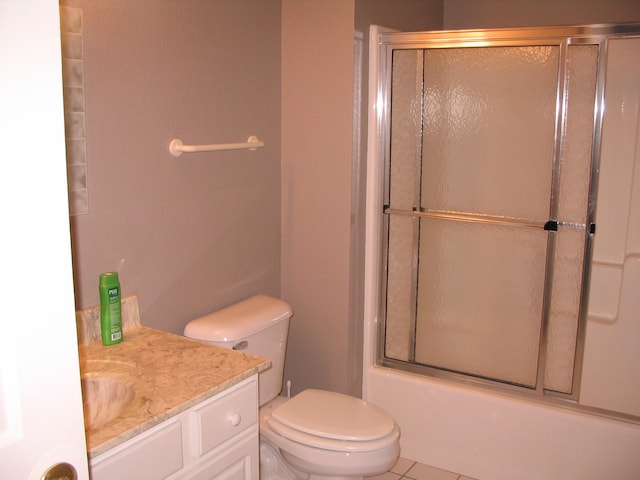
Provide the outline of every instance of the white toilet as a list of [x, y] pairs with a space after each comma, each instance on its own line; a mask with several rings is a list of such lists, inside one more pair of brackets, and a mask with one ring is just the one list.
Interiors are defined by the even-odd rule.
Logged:
[[291, 398], [278, 396], [282, 388], [284, 362], [291, 307], [281, 300], [263, 295], [258, 295], [234, 305], [189, 322], [184, 331], [185, 336], [271, 359], [272, 368], [259, 375], [260, 428], [260, 480], [294, 480], [301, 479], [352, 480], [386, 472], [396, 461], [399, 454], [399, 429], [393, 418], [385, 411], [361, 399], [328, 391], [308, 389]]

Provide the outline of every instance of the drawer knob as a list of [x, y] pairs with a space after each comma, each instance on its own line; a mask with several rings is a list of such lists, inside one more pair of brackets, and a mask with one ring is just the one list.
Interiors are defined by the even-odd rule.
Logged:
[[238, 426], [241, 422], [242, 419], [240, 414], [236, 413], [232, 414], [230, 414], [227, 418], [227, 419], [230, 424], [234, 426]]

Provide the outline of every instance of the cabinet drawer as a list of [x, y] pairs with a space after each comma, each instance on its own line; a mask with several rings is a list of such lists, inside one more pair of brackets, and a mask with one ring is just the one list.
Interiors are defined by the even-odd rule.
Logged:
[[200, 456], [205, 454], [227, 440], [231, 438], [257, 422], [257, 381], [253, 380], [228, 393], [216, 398], [209, 403], [195, 410], [193, 414], [198, 438], [196, 455]]
[[167, 476], [183, 467], [182, 444], [182, 429], [180, 421], [174, 421], [167, 425], [162, 424], [126, 442], [92, 461], [91, 480], [135, 479], [140, 480], [156, 480]]

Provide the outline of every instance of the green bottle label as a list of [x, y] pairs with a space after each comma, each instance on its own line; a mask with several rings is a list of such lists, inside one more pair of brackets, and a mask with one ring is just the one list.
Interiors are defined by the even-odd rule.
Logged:
[[121, 325], [121, 304], [119, 290], [118, 288], [108, 288], [109, 309], [109, 313], [111, 321], [110, 332], [110, 340], [113, 342], [120, 340], [122, 338]]

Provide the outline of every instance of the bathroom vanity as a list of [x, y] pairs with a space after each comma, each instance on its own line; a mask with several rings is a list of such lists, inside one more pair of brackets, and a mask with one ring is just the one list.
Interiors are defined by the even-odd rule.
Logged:
[[217, 478], [258, 479], [259, 461], [257, 411], [257, 377], [254, 375], [240, 383], [137, 435], [100, 455], [90, 459], [91, 480], [108, 480], [129, 478], [142, 479], [213, 479]]
[[[175, 479], [258, 479], [258, 373], [269, 368], [271, 362], [262, 358], [206, 344], [176, 335], [141, 326], [137, 319], [137, 298], [123, 299], [124, 342], [116, 345], [103, 346], [93, 330], [95, 312], [79, 312], [78, 322], [80, 335], [79, 353], [83, 390], [87, 447], [92, 480], [111, 480], [117, 478], [134, 478], [138, 480]], [[127, 316], [133, 316], [133, 321], [126, 322]]]

